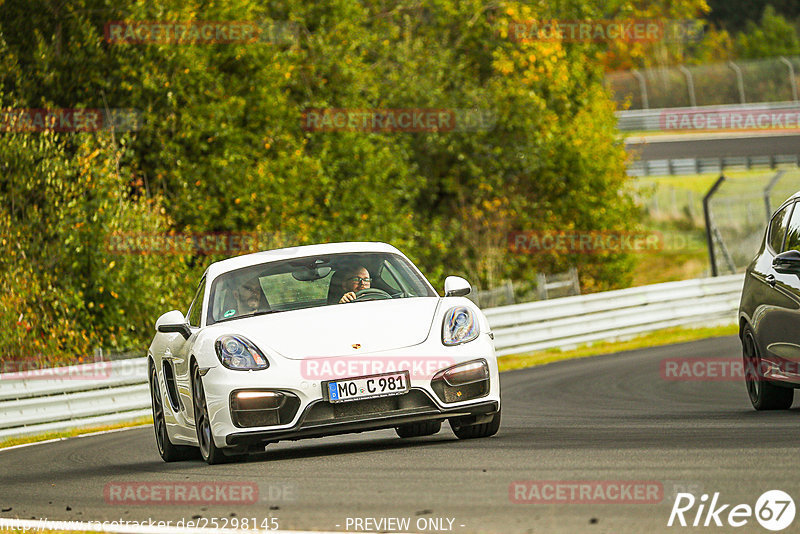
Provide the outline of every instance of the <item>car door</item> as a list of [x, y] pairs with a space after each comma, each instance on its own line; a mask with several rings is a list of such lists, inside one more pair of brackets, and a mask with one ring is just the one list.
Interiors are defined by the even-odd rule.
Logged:
[[797, 362], [800, 362], [800, 278], [795, 274], [778, 273], [773, 266], [774, 257], [787, 250], [800, 249], [800, 209], [796, 209], [796, 202], [786, 206], [776, 214], [771, 223], [762, 267], [764, 271], [764, 287], [761, 315], [757, 333], [762, 354], [770, 360], [777, 362], [784, 368], [796, 374]]
[[176, 334], [166, 349], [164, 356], [164, 374], [173, 407], [179, 409], [189, 420], [193, 421], [191, 390], [190, 359], [194, 343], [200, 330], [206, 283], [205, 276], [200, 282], [192, 302], [186, 314], [186, 318], [192, 332], [188, 339], [184, 339], [182, 335]]

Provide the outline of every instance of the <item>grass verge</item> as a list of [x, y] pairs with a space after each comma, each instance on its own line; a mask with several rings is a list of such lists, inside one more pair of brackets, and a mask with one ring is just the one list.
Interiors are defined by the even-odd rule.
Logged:
[[632, 273], [632, 286], [635, 287], [666, 282], [687, 280], [707, 276], [710, 266], [704, 230], [681, 220], [655, 220], [647, 216], [644, 221], [645, 231], [660, 235], [663, 243], [663, 249], [650, 253], [636, 254], [636, 264]]
[[98, 432], [152, 424], [152, 417], [148, 416], [135, 419], [129, 422], [68, 430], [69, 431], [52, 432], [36, 435], [17, 438], [11, 438], [0, 442], [0, 449], [13, 446], [56, 439], [60, 439]]
[[[656, 253], [649, 252], [638, 255], [632, 279], [633, 286], [710, 276], [710, 266], [707, 249], [702, 199], [717, 178], [719, 173], [700, 175], [644, 177], [633, 180], [644, 212], [641, 222], [644, 230], [659, 233], [663, 239], [663, 247]], [[720, 189], [712, 206], [723, 236], [738, 268], [743, 268], [755, 254], [757, 246], [746, 240], [740, 244], [740, 236], [762, 235], [767, 218], [763, 200], [763, 190], [778, 172], [771, 169], [755, 170], [726, 170], [724, 174], [729, 179]], [[771, 204], [774, 209], [797, 190], [798, 170], [784, 168], [785, 173], [770, 194]]]
[[659, 346], [737, 334], [739, 328], [735, 325], [700, 328], [671, 328], [636, 337], [629, 340], [614, 342], [600, 342], [570, 350], [551, 349], [532, 353], [503, 356], [498, 358], [499, 367], [500, 371], [505, 371], [526, 368], [550, 363], [563, 360], [581, 358], [627, 351], [643, 348]]

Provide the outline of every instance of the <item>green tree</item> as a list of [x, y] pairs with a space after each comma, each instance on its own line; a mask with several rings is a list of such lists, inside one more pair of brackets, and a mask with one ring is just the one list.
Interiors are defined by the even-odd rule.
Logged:
[[800, 4], [795, 0], [708, 0], [711, 10], [708, 18], [711, 23], [733, 33], [745, 30], [751, 22], [761, 20], [768, 6], [772, 7], [774, 11], [790, 20], [797, 20], [800, 15]]
[[[507, 36], [510, 22], [546, 16], [604, 18], [601, 2], [576, 0], [565, 4], [431, 0], [418, 3], [338, 0], [254, 4], [239, 0], [222, 5], [171, 0], [158, 6], [106, 0], [5, 0], [0, 18], [0, 88], [5, 91], [4, 107], [131, 108], [141, 110], [142, 126], [128, 133], [0, 133], [1, 188], [4, 235], [11, 292], [3, 304], [3, 323], [18, 329], [19, 310], [49, 302], [37, 332], [86, 331], [85, 339], [51, 339], [61, 355], [84, 353], [91, 343], [142, 349], [152, 334], [153, 320], [165, 310], [185, 308], [203, 268], [221, 256], [109, 255], [107, 241], [117, 233], [194, 232], [258, 232], [269, 236], [267, 246], [350, 240], [383, 240], [400, 246], [440, 287], [446, 274], [462, 274], [484, 288], [506, 278], [532, 281], [536, 271], [560, 271], [577, 264], [585, 287], [592, 290], [626, 285], [632, 262], [630, 256], [609, 253], [594, 256], [517, 254], [507, 249], [507, 233], [517, 230], [634, 230], [638, 214], [628, 189], [624, 148], [616, 137], [614, 108], [602, 86], [604, 50], [593, 43], [515, 42]], [[487, 127], [443, 132], [306, 131], [300, 121], [307, 108], [472, 110], [486, 114]], [[117, 21], [256, 21], [291, 28], [290, 39], [231, 44], [115, 44], [104, 39], [105, 23]], [[16, 346], [31, 346], [36, 335], [21, 333]], [[63, 318], [69, 323], [61, 329], [51, 328]]]
[[751, 21], [747, 23], [746, 30], [738, 35], [736, 41], [736, 49], [740, 57], [752, 59], [800, 54], [800, 38], [796, 27], [789, 21], [777, 12], [772, 6], [768, 5], [765, 9], [758, 25]]
[[0, 278], [6, 290], [0, 298], [0, 325], [7, 334], [0, 341], [0, 357], [4, 360], [26, 360], [54, 362], [89, 356], [94, 347], [129, 347], [151, 334], [153, 317], [170, 302], [169, 295], [160, 292], [175, 285], [182, 272], [178, 259], [133, 255], [117, 255], [111, 246], [112, 235], [163, 231], [168, 226], [158, 203], [149, 198], [132, 199], [128, 193], [126, 169], [118, 169], [120, 151], [109, 139], [90, 136], [66, 140], [59, 134], [45, 132], [32, 135], [28, 133], [6, 133], [0, 137], [0, 158], [3, 170], [0, 191], [6, 200], [0, 208]]

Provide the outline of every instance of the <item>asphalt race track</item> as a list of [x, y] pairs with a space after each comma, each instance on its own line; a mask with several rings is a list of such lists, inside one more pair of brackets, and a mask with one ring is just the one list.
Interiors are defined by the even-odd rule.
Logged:
[[[739, 357], [740, 345], [736, 336], [563, 362], [502, 375], [504, 410], [501, 431], [493, 438], [459, 442], [446, 425], [436, 436], [401, 441], [390, 431], [273, 444], [263, 456], [232, 464], [208, 466], [198, 460], [165, 465], [157, 455], [151, 426], [0, 452], [0, 518], [67, 520], [189, 520], [193, 518], [277, 518], [280, 529], [345, 530], [348, 518], [409, 518], [411, 531], [418, 531], [417, 525], [435, 519], [431, 532], [731, 532], [731, 526], [693, 529], [666, 526], [677, 490], [696, 494], [720, 492], [720, 503], [754, 505], [763, 492], [778, 488], [800, 499], [800, 479], [794, 461], [798, 452], [800, 409], [758, 414], [751, 408], [742, 381], [670, 381], [662, 378], [660, 363], [667, 358]], [[256, 482], [260, 501], [254, 504], [157, 504], [109, 505], [103, 495], [107, 484], [130, 482]], [[513, 503], [508, 492], [513, 482], [526, 481], [649, 481], [663, 488], [659, 503]], [[736, 532], [767, 532], [752, 518]], [[786, 532], [797, 532], [800, 517]], [[690, 523], [698, 508], [686, 513]]]
[[626, 150], [639, 154], [638, 159], [643, 161], [688, 158], [715, 158], [741, 156], [800, 155], [800, 135], [762, 135], [756, 136], [720, 136], [704, 139], [697, 138], [689, 139], [679, 136], [673, 136], [662, 138], [655, 136], [649, 137], [646, 143], [630, 142], [626, 144]]

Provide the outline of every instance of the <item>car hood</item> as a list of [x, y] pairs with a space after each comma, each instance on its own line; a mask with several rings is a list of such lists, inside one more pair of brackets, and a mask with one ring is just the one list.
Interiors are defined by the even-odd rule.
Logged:
[[289, 359], [308, 359], [362, 354], [402, 348], [420, 344], [428, 338], [440, 299], [435, 297], [420, 297], [391, 300], [381, 300], [341, 304], [278, 313], [236, 321], [236, 329], [264, 349], [268, 348]]

